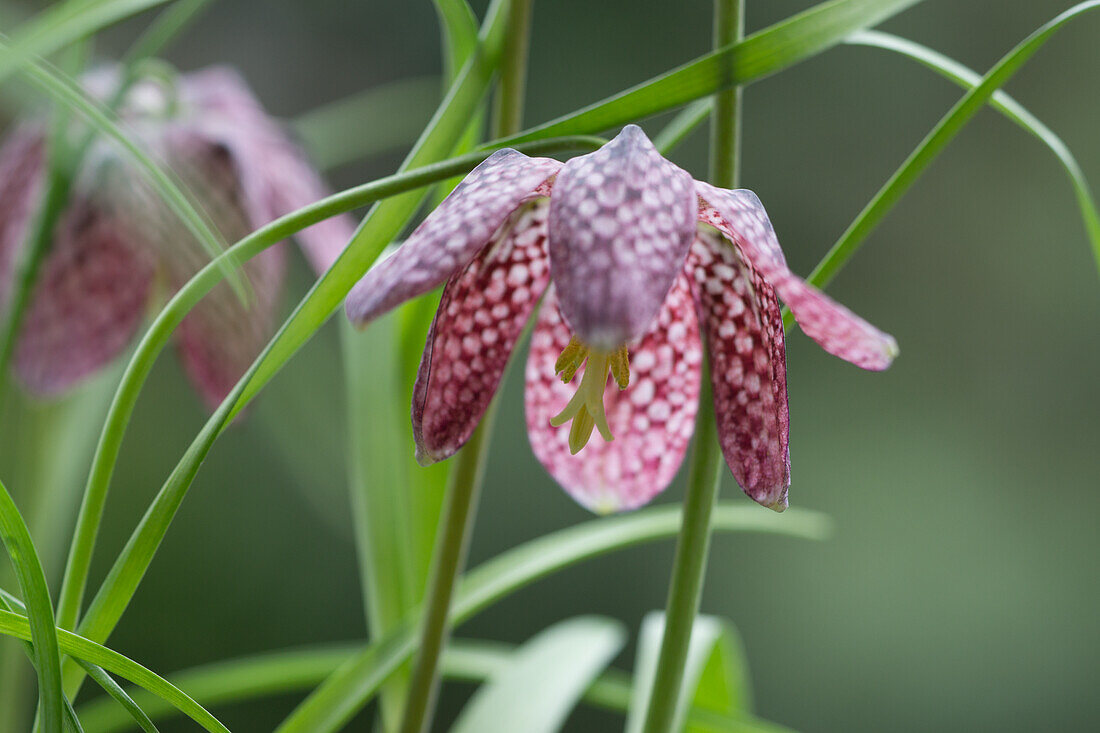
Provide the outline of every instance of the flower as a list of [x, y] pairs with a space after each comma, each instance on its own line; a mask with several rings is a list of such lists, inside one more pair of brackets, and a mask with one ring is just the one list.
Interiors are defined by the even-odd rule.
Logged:
[[[640, 507], [668, 485], [681, 464], [694, 429], [705, 341], [710, 363], [719, 438], [726, 462], [744, 491], [757, 502], [779, 511], [786, 507], [790, 479], [784, 337], [778, 296], [788, 304], [803, 330], [829, 352], [866, 369], [884, 370], [898, 351], [895, 341], [790, 273], [763, 205], [750, 190], [723, 190], [696, 180], [660, 155], [639, 127], [631, 125], [599, 150], [564, 163], [501, 149], [475, 169], [392, 256], [372, 268], [350, 293], [345, 309], [354, 323], [363, 324], [387, 310], [446, 281], [414, 388], [412, 415], [418, 460], [425, 464], [451, 456], [468, 439], [494, 395], [510, 354], [543, 292], [545, 296], [533, 332], [526, 371], [526, 422], [531, 445], [540, 462], [577, 501], [598, 513]], [[604, 439], [589, 443], [594, 428]]]
[[[26, 387], [42, 396], [60, 393], [114, 359], [133, 338], [159, 284], [176, 289], [210, 260], [210, 256], [157, 197], [131, 161], [104, 140], [95, 141], [74, 173], [71, 196], [55, 227], [52, 242], [29, 301], [13, 355], [13, 368]], [[235, 71], [215, 67], [172, 79], [144, 77], [129, 89], [118, 112], [127, 133], [174, 172], [227, 241], [236, 241], [252, 230], [325, 195], [325, 188], [302, 154], [264, 110]], [[178, 342], [185, 370], [207, 403], [215, 406], [230, 390], [271, 335], [284, 271], [285, 253], [280, 246], [263, 252], [240, 269], [250, 285], [251, 301], [245, 306], [227, 284], [220, 285], [181, 323]], [[17, 263], [44, 183], [44, 124], [31, 121], [19, 124], [0, 151], [0, 304], [8, 300]], [[351, 229], [346, 221], [329, 220], [301, 233], [306, 255], [318, 270], [327, 267], [350, 238]], [[110, 69], [90, 73], [84, 83], [90, 94], [102, 99], [111, 96], [120, 81], [117, 71]]]

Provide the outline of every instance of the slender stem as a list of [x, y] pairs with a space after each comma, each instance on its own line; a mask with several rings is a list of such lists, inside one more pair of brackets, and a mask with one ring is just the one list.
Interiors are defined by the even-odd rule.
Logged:
[[473, 509], [480, 491], [495, 405], [495, 400], [471, 438], [456, 457], [449, 479], [444, 509], [440, 525], [421, 627], [420, 638], [400, 728], [402, 733], [420, 733], [430, 728], [435, 698], [439, 687], [438, 672], [439, 661], [449, 630], [448, 617], [457, 577], [463, 568], [474, 515]]
[[532, 0], [512, 0], [510, 11], [508, 33], [506, 37], [500, 74], [500, 83], [494, 106], [494, 137], [503, 137], [515, 134], [522, 128], [527, 74], [527, 65], [533, 4]]
[[[449, 630], [448, 619], [451, 601], [458, 575], [463, 567], [473, 521], [473, 511], [484, 475], [484, 467], [496, 404], [494, 400], [471, 438], [459, 453], [449, 478], [444, 509], [436, 542], [422, 620], [420, 639], [400, 727], [401, 733], [421, 733], [430, 729], [439, 683], [439, 663]], [[509, 9], [507, 34], [501, 61], [501, 82], [496, 99], [492, 133], [497, 139], [516, 133], [522, 126], [532, 0], [512, 0]]]
[[[711, 531], [711, 517], [719, 491], [721, 464], [709, 368], [703, 370], [695, 439], [692, 451], [682, 525], [677, 544], [665, 615], [665, 628], [643, 728], [646, 733], [667, 733], [672, 730], [682, 696], [681, 689], [692, 629], [698, 610], [706, 567]], [[740, 89], [736, 89], [716, 94], [711, 137], [711, 178], [715, 185], [731, 189], [737, 186], [739, 162], [741, 108]], [[742, 0], [714, 0], [714, 46], [720, 47], [740, 40], [744, 32], [744, 12]]]
[[[731, 189], [738, 186], [740, 164], [742, 89], [738, 85], [731, 89], [715, 94], [711, 126], [710, 178], [713, 185]], [[744, 34], [744, 11], [743, 0], [714, 0], [714, 15], [713, 44], [716, 49], [741, 40]]]

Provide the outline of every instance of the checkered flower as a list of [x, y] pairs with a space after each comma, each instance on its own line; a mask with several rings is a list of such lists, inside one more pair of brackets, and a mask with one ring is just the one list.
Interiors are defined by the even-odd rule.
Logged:
[[[70, 199], [53, 232], [54, 237], [31, 296], [13, 356], [14, 371], [29, 390], [42, 395], [59, 394], [114, 359], [131, 342], [157, 290], [176, 290], [211, 259], [173, 213], [162, 203], [130, 161], [108, 141], [95, 141], [75, 173]], [[234, 242], [265, 223], [325, 196], [324, 185], [297, 148], [265, 112], [240, 77], [229, 69], [214, 68], [169, 79], [145, 78], [131, 87], [119, 111], [121, 123], [134, 139], [177, 174], [227, 242]], [[241, 268], [252, 294], [246, 306], [225, 283], [216, 287], [182, 323], [179, 330], [180, 355], [186, 371], [207, 403], [215, 406], [229, 392], [272, 333], [283, 276], [285, 253], [278, 247], [267, 250]], [[18, 125], [0, 150], [0, 308], [7, 302], [28, 229], [44, 185], [44, 125], [35, 121]], [[311, 228], [299, 236], [308, 259], [320, 270], [328, 266], [351, 237], [350, 223], [334, 218]], [[115, 70], [100, 70], [84, 79], [89, 93], [102, 99], [111, 96], [119, 81]]]
[[[598, 151], [561, 163], [501, 149], [476, 168], [391, 257], [374, 267], [350, 293], [346, 310], [354, 323], [363, 324], [400, 303], [446, 283], [418, 373], [412, 411], [418, 459], [425, 464], [449, 457], [469, 438], [496, 391], [512, 349], [542, 296], [526, 368], [527, 431], [536, 457], [578, 502], [599, 513], [639, 507], [668, 486], [681, 464], [694, 428], [705, 345], [709, 358], [721, 446], [728, 465], [745, 492], [757, 502], [780, 511], [786, 507], [789, 482], [788, 413], [780, 298], [789, 305], [803, 330], [829, 352], [868, 370], [884, 370], [897, 352], [895, 341], [790, 273], [762, 203], [752, 191], [719, 189], [698, 181], [661, 156], [639, 127], [631, 125]], [[588, 441], [595, 430], [603, 440]]]

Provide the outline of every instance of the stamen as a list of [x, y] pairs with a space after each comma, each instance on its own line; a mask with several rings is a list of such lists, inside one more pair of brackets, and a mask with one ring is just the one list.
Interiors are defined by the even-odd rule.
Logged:
[[549, 421], [555, 428], [572, 420], [569, 436], [570, 451], [574, 454], [580, 451], [591, 437], [594, 427], [607, 442], [613, 440], [604, 409], [603, 398], [609, 371], [613, 374], [616, 383], [620, 389], [625, 389], [629, 381], [629, 356], [625, 345], [610, 353], [590, 349], [573, 336], [555, 364], [555, 370], [560, 372], [564, 382], [569, 383], [583, 363], [585, 368], [580, 384], [576, 392], [563, 409]]
[[624, 344], [611, 354], [610, 361], [610, 369], [616, 383], [620, 390], [625, 390], [629, 383], [629, 356], [627, 348]]
[[583, 363], [588, 353], [588, 349], [576, 336], [572, 336], [570, 341], [560, 355], [555, 364], [555, 373], [562, 372], [562, 381], [566, 383], [570, 382], [582, 363]]

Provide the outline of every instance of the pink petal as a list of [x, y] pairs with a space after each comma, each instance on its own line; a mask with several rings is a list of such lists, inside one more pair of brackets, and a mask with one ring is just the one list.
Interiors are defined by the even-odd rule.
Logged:
[[[195, 118], [187, 123], [206, 140], [224, 145], [232, 153], [243, 197], [242, 201], [254, 229], [317, 201], [330, 193], [320, 176], [309, 163], [304, 154], [277, 122], [268, 116], [243, 79], [234, 71], [221, 67], [213, 67], [183, 76], [181, 96], [195, 113]], [[351, 239], [355, 226], [354, 220], [346, 215], [331, 218], [300, 232], [298, 237], [305, 255], [317, 273], [328, 269]]]
[[733, 246], [717, 232], [700, 231], [688, 261], [710, 363], [719, 441], [727, 463], [739, 484], [750, 497], [763, 505], [781, 511], [786, 508], [790, 476], [788, 443], [789, 423], [785, 369], [785, 352], [781, 311], [772, 286], [742, 260]]
[[689, 283], [682, 275], [675, 283], [652, 326], [636, 348], [630, 349], [630, 385], [622, 392], [610, 382], [604, 397], [606, 416], [615, 440], [606, 443], [597, 435], [576, 455], [570, 455], [568, 440], [569, 426], [551, 427], [550, 421], [566, 404], [575, 391], [580, 375], [569, 385], [563, 384], [553, 368], [557, 357], [570, 340], [570, 329], [562, 319], [553, 289], [548, 293], [536, 324], [526, 371], [526, 421], [532, 450], [548, 472], [582, 505], [598, 513], [633, 509], [643, 505], [668, 486], [681, 464], [694, 429], [699, 393], [702, 352]]
[[735, 243], [742, 257], [772, 285], [791, 310], [803, 331], [830, 353], [865, 369], [880, 370], [887, 368], [898, 353], [896, 341], [834, 301], [790, 272], [769, 219], [759, 199], [753, 192], [744, 189], [729, 191], [696, 181], [696, 188], [700, 199], [699, 220], [720, 230]]
[[73, 199], [57, 227], [52, 248], [42, 268], [23, 321], [13, 360], [17, 374], [29, 389], [42, 394], [57, 394], [112, 361], [132, 339], [140, 323], [149, 294], [155, 263], [119, 221], [85, 199]]
[[475, 168], [425, 220], [392, 256], [372, 268], [352, 290], [346, 301], [346, 310], [351, 322], [362, 325], [406, 300], [428, 292], [464, 268], [494, 236], [512, 212], [525, 202], [547, 194], [546, 182], [562, 165], [556, 161], [543, 158], [530, 158], [514, 150], [504, 149], [496, 152]]
[[467, 441], [489, 405], [517, 341], [549, 279], [546, 249], [548, 203], [541, 199], [518, 210], [509, 220], [505, 236], [486, 246], [462, 272], [453, 276], [446, 286], [428, 338], [414, 390], [412, 414], [418, 461], [424, 466], [451, 456]]
[[[216, 407], [238, 381], [273, 333], [285, 269], [285, 248], [276, 245], [248, 261], [240, 270], [251, 286], [248, 302], [244, 304], [228, 283], [221, 283], [203, 299], [181, 324], [178, 332], [181, 358], [188, 375], [210, 408]], [[247, 167], [236, 155], [236, 151], [208, 138], [194, 129], [176, 129], [165, 135], [170, 164], [190, 188], [227, 242], [235, 242], [251, 232], [256, 224], [248, 203], [248, 196], [242, 185], [241, 171]], [[172, 285], [178, 288], [209, 261], [209, 255], [202, 251], [189, 233], [165, 214], [148, 233], [150, 244], [160, 243], [162, 263], [166, 266]]]
[[649, 329], [680, 270], [695, 233], [696, 202], [690, 175], [662, 157], [638, 126], [628, 125], [616, 138], [593, 153], [569, 160], [556, 179], [550, 213], [550, 266], [564, 317], [582, 341], [608, 351], [638, 338]]
[[[186, 372], [210, 409], [216, 408], [232, 389], [273, 334], [285, 269], [285, 249], [280, 246], [267, 250], [250, 260], [241, 270], [251, 286], [252, 297], [245, 305], [225, 282], [215, 287], [183, 321], [178, 330], [180, 357]], [[175, 284], [179, 286], [181, 278], [177, 277]]]
[[29, 221], [34, 214], [39, 201], [43, 169], [44, 142], [41, 129], [24, 124], [10, 134], [0, 149], [0, 313], [5, 309], [11, 292], [11, 284], [25, 240]]

